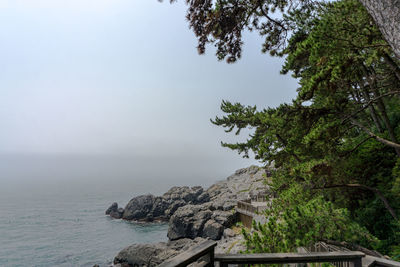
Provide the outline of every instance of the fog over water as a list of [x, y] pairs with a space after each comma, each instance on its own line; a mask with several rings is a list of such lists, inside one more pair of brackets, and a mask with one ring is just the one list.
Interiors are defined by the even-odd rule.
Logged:
[[205, 55], [199, 56], [196, 49], [197, 42], [185, 19], [186, 7], [183, 0], [173, 4], [153, 0], [0, 0], [0, 262], [0, 266], [92, 266], [96, 263], [106, 266], [121, 248], [133, 243], [154, 242], [166, 239], [167, 225], [139, 225], [106, 217], [103, 212], [115, 200], [123, 207], [133, 196], [149, 193], [159, 195], [176, 185], [200, 185], [206, 187], [219, 180], [224, 179], [237, 169], [258, 163], [252, 159], [243, 159], [235, 153], [220, 146], [220, 141], [232, 142], [245, 141], [250, 130], [237, 137], [210, 123], [210, 118], [222, 115], [219, 107], [223, 99], [263, 108], [290, 101], [295, 96], [297, 84], [291, 77], [278, 74], [284, 60], [261, 54], [261, 39], [257, 34], [244, 33], [243, 59], [233, 65], [216, 61], [213, 47], [209, 47]]
[[134, 196], [149, 193], [160, 195], [174, 185], [197, 185], [208, 186], [217, 180], [224, 179], [232, 172], [232, 165], [236, 166], [243, 164], [242, 160], [225, 161], [209, 155], [188, 154], [186, 158], [172, 153], [168, 158], [162, 155], [72, 155], [33, 155], [9, 154], [0, 156], [0, 266], [92, 266], [96, 264], [107, 267], [121, 249], [133, 243], [150, 243], [168, 240], [166, 236], [168, 225], [159, 223], [141, 224], [112, 219], [104, 214], [105, 209], [116, 200], [122, 207]]
[[0, 192], [16, 194], [36, 194], [56, 192], [70, 192], [83, 193], [97, 192], [98, 194], [121, 193], [132, 192], [132, 195], [136, 193], [145, 193], [162, 194], [173, 185], [186, 185], [190, 186], [197, 185], [208, 186], [214, 182], [225, 178], [237, 168], [246, 166], [240, 158], [235, 161], [225, 161], [202, 155], [192, 155], [183, 159], [179, 156], [170, 157], [117, 155], [0, 155], [0, 161], [1, 181]]
[[226, 134], [222, 129], [211, 124], [209, 119], [221, 114], [219, 107], [223, 99], [260, 107], [273, 106], [292, 100], [296, 91], [296, 81], [289, 76], [278, 74], [284, 60], [260, 53], [262, 39], [256, 34], [244, 33], [243, 59], [233, 65], [217, 61], [213, 47], [208, 47], [206, 55], [198, 56], [196, 48], [197, 42], [185, 19], [186, 7], [183, 0], [173, 4], [149, 0], [27, 0], [0, 1], [0, 115], [0, 183], [38, 182], [45, 181], [57, 183], [63, 180], [93, 182], [118, 185], [120, 181], [137, 181], [146, 176], [163, 184], [167, 181], [193, 183], [200, 179], [207, 183], [255, 161], [243, 160], [233, 152], [220, 147], [220, 141], [237, 141], [234, 136]]

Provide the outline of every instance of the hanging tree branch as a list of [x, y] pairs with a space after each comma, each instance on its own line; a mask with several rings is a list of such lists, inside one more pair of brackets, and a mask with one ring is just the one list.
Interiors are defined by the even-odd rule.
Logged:
[[274, 19], [270, 17], [266, 11], [264, 10], [262, 1], [259, 0], [258, 3], [258, 4], [260, 8], [261, 12], [263, 15], [265, 17], [270, 21], [277, 25], [285, 31], [287, 31], [287, 29], [281, 22]]
[[370, 131], [369, 129], [360, 123], [353, 119], [351, 119], [352, 124], [355, 125], [361, 129], [365, 132], [370, 136], [379, 142], [388, 146], [392, 147], [396, 149], [400, 149], [400, 144], [390, 141], [379, 136]]
[[342, 122], [346, 122], [345, 121], [350, 119], [367, 108], [372, 104], [378, 100], [384, 97], [385, 97], [398, 94], [400, 95], [400, 91], [390, 91], [392, 92], [388, 92], [372, 99], [366, 103], [365, 104], [363, 107], [351, 114], [344, 118]]
[[367, 141], [373, 137], [370, 136], [366, 138], [355, 146], [354, 148], [339, 156], [341, 157], [345, 157], [357, 150], [357, 149]]

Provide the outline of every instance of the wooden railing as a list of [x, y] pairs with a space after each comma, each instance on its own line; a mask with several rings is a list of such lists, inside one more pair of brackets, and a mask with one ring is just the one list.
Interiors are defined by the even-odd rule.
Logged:
[[[214, 266], [214, 249], [217, 244], [215, 241], [208, 240], [199, 244], [199, 245], [195, 246], [188, 250], [168, 260], [159, 265], [159, 267], [181, 267], [189, 265], [189, 264], [197, 262], [196, 266]], [[208, 259], [201, 259], [206, 256]], [[198, 262], [196, 261], [201, 260]]]
[[250, 203], [252, 202], [241, 201], [237, 201], [237, 209], [246, 211], [250, 213], [257, 214], [262, 213], [268, 207], [266, 206], [254, 206]]
[[262, 202], [267, 202], [267, 195], [262, 193], [260, 193], [256, 195], [251, 195], [250, 198], [251, 201]]
[[368, 256], [366, 258], [364, 253], [356, 251], [317, 252], [305, 253], [273, 253], [251, 254], [214, 254], [214, 250], [217, 243], [213, 241], [205, 241], [187, 251], [180, 254], [175, 257], [164, 262], [158, 267], [179, 267], [191, 265], [197, 267], [204, 266], [215, 266], [226, 267], [230, 265], [249, 266], [257, 264], [278, 264], [281, 266], [282, 264], [305, 263], [321, 263], [326, 262], [331, 263], [346, 262], [351, 263], [352, 266], [357, 267], [400, 267], [400, 263], [394, 261]]
[[225, 254], [215, 255], [215, 261], [218, 261], [220, 263], [220, 267], [225, 267], [231, 264], [241, 264], [239, 265], [247, 264], [251, 265], [258, 264], [279, 264], [302, 263], [311, 263], [334, 262], [353, 262], [354, 267], [362, 267], [361, 258], [365, 256], [365, 254], [360, 252], [315, 252], [313, 253], [273, 253], [251, 254], [247, 254], [231, 255]]
[[370, 256], [366, 256], [366, 260], [367, 264], [368, 267], [400, 267], [400, 262], [398, 262], [382, 258], [379, 258]]
[[[352, 250], [342, 247], [340, 247], [324, 243], [325, 242], [318, 242], [314, 244], [314, 245], [307, 248], [298, 248], [298, 252], [307, 252], [305, 253], [314, 252], [334, 252], [341, 251], [341, 252], [345, 251], [347, 252]], [[352, 267], [352, 266], [351, 262], [330, 262], [333, 266], [338, 267]], [[322, 267], [319, 265], [315, 266], [318, 267]]]
[[251, 205], [251, 203], [243, 201], [238, 201], [237, 204], [237, 209], [241, 209], [247, 211], [251, 213], [255, 213], [257, 212], [257, 208]]

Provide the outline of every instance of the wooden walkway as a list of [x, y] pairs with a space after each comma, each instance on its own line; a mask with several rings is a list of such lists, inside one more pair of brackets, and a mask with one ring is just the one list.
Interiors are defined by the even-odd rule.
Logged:
[[341, 263], [346, 263], [347, 266], [358, 267], [400, 267], [400, 262], [369, 256], [365, 257], [364, 253], [356, 251], [315, 252], [305, 253], [271, 253], [249, 254], [214, 254], [214, 250], [217, 244], [215, 241], [208, 240], [203, 242], [187, 251], [180, 254], [173, 258], [162, 263], [159, 267], [178, 267], [189, 266], [197, 267], [204, 266], [215, 267], [213, 266], [228, 267], [229, 265], [240, 266], [253, 266], [256, 264], [279, 264], [279, 266], [297, 263], [321, 263], [325, 262], [334, 264]]
[[[272, 253], [250, 254], [215, 254], [214, 250], [217, 244], [215, 241], [207, 240], [194, 247], [187, 251], [180, 254], [175, 257], [164, 262], [158, 267], [180, 267], [187, 266], [196, 267], [207, 266], [212, 267], [216, 266], [223, 267], [228, 267], [229, 265], [238, 266], [254, 266], [257, 264], [278, 264], [278, 266], [322, 266], [321, 263], [329, 263], [337, 267], [400, 267], [400, 262], [393, 261], [377, 257], [367, 256], [362, 252], [332, 247], [322, 244], [317, 243], [314, 248], [306, 249], [300, 249], [301, 253]], [[261, 197], [259, 196], [255, 199], [249, 199], [237, 202], [236, 211], [239, 213], [240, 219], [246, 227], [251, 228], [253, 220], [260, 223], [265, 223], [268, 221], [262, 212], [269, 208], [270, 202], [265, 201], [265, 196]], [[292, 265], [300, 263], [304, 265]], [[306, 263], [318, 263], [311, 265]]]

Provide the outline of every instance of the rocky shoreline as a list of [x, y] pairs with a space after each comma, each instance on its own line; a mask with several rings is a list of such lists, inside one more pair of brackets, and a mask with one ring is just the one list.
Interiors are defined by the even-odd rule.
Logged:
[[225, 180], [215, 183], [206, 190], [199, 186], [191, 187], [173, 187], [161, 196], [143, 195], [132, 198], [124, 208], [118, 207], [117, 203], [112, 204], [104, 213], [114, 218], [140, 222], [169, 221], [168, 242], [161, 242], [154, 244], [134, 244], [123, 249], [114, 259], [115, 266], [154, 266], [178, 254], [192, 246], [206, 239], [216, 240], [218, 244], [216, 253], [237, 253], [245, 248], [240, 231], [234, 226], [238, 221], [238, 216], [235, 210], [235, 206], [238, 200], [242, 200], [258, 194], [270, 194], [270, 187], [264, 183], [269, 170], [255, 166], [238, 170]]

